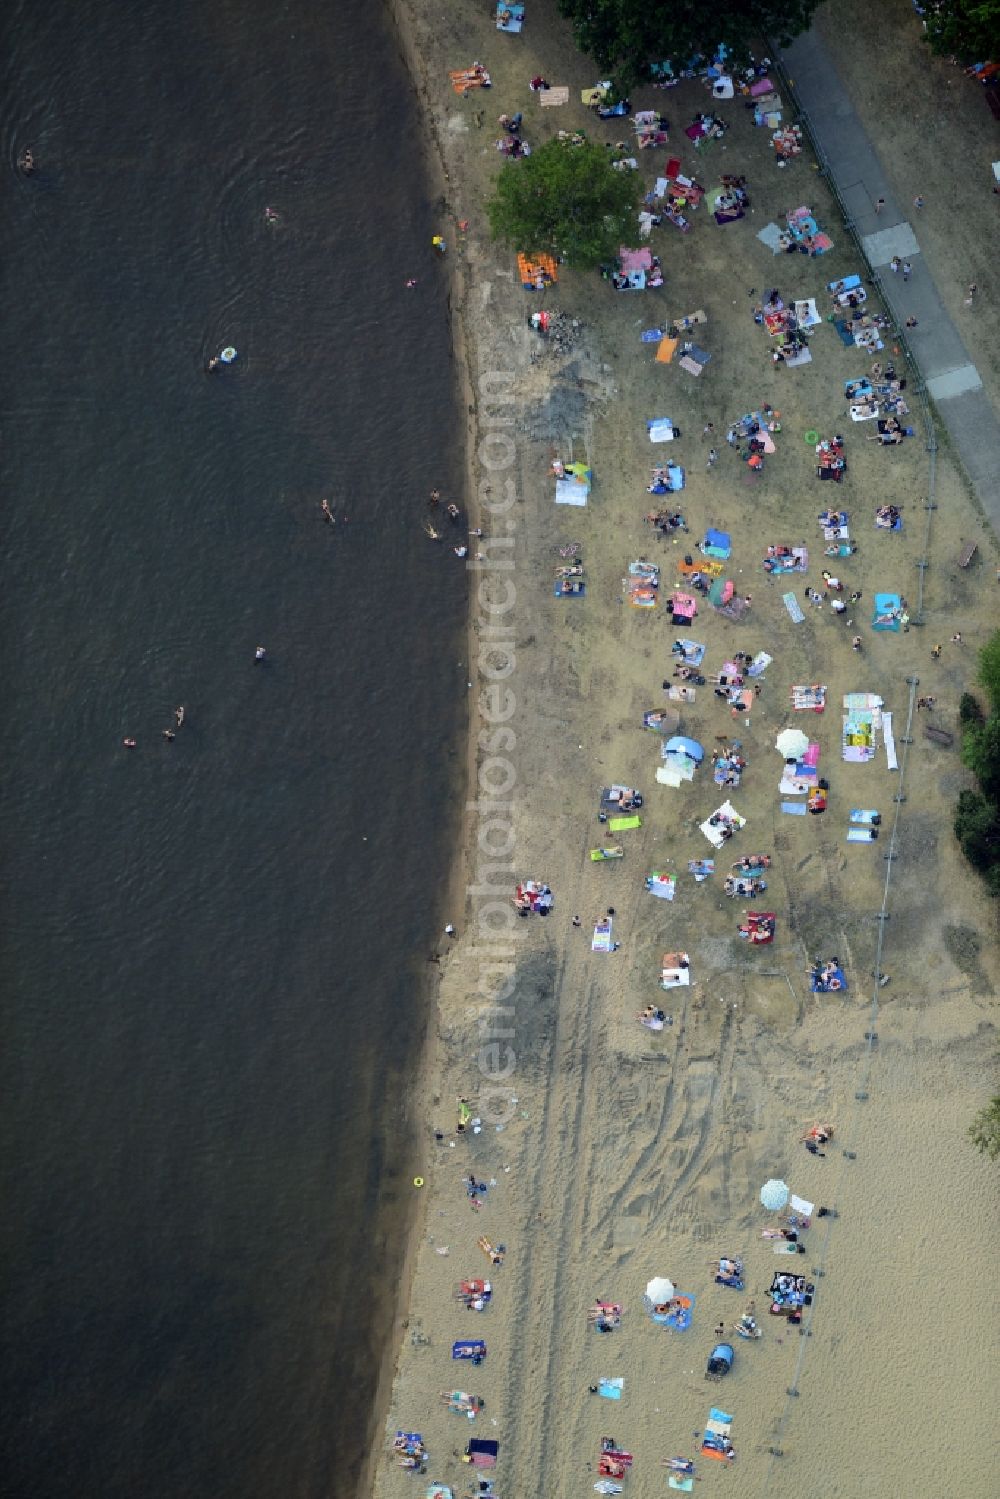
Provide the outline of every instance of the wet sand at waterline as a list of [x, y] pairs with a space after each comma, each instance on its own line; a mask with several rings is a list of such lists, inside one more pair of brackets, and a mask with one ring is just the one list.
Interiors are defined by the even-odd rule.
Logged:
[[[935, 510], [926, 532], [927, 455], [920, 439], [884, 453], [847, 426], [848, 476], [840, 487], [818, 485], [806, 430], [844, 431], [843, 383], [869, 367], [822, 325], [806, 370], [774, 371], [749, 296], [777, 283], [789, 302], [856, 268], [848, 239], [807, 156], [777, 173], [767, 140], [737, 103], [722, 150], [695, 158], [678, 130], [706, 101], [697, 81], [632, 103], [667, 110], [686, 167], [711, 184], [723, 170], [749, 174], [755, 215], [721, 230], [701, 211], [688, 235], [656, 231], [668, 287], [659, 297], [618, 297], [598, 278], [567, 274], [539, 299], [511, 284], [512, 256], [487, 244], [480, 207], [495, 166], [493, 118], [521, 108], [532, 144], [561, 127], [616, 141], [623, 122], [601, 124], [572, 103], [549, 120], [525, 86], [539, 72], [577, 98], [593, 72], [543, 5], [514, 51], [468, 10], [448, 18], [411, 4], [409, 37], [422, 59], [425, 103], [443, 142], [454, 219], [473, 219], [461, 266], [461, 314], [482, 432], [495, 412], [478, 372], [511, 371], [515, 390], [515, 650], [516, 875], [549, 881], [557, 898], [552, 916], [517, 924], [511, 1009], [514, 1113], [502, 1131], [455, 1134], [458, 1096], [476, 1097], [484, 945], [476, 940], [476, 899], [444, 970], [437, 1005], [437, 1080], [424, 1139], [421, 1246], [374, 1492], [391, 1499], [405, 1482], [388, 1451], [395, 1428], [421, 1431], [431, 1455], [426, 1476], [466, 1492], [465, 1442], [473, 1435], [500, 1440], [497, 1492], [589, 1493], [605, 1434], [636, 1455], [627, 1491], [665, 1491], [662, 1457], [694, 1455], [711, 1404], [733, 1413], [734, 1465], [697, 1459], [700, 1483], [738, 1495], [938, 1494], [943, 1482], [983, 1499], [998, 1476], [984, 1445], [966, 1437], [994, 1423], [996, 1170], [968, 1144], [966, 1127], [991, 1090], [998, 974], [994, 908], [958, 854], [949, 823], [964, 776], [955, 753], [927, 742], [915, 710], [903, 774], [840, 759], [841, 697], [850, 690], [881, 691], [903, 737], [914, 679], [937, 699], [934, 722], [955, 731], [958, 699], [991, 626], [993, 549], [946, 449], [939, 453]], [[668, 592], [679, 560], [711, 525], [733, 534], [732, 575], [754, 604], [738, 629], [702, 606], [690, 635], [706, 643], [712, 669], [736, 648], [775, 657], [747, 724], [702, 688], [681, 729], [711, 748], [719, 734], [741, 738], [750, 766], [732, 800], [750, 826], [717, 856], [716, 880], [695, 886], [686, 861], [712, 853], [696, 826], [723, 798], [707, 770], [678, 790], [655, 785], [659, 741], [641, 729], [642, 711], [662, 705], [674, 633], [662, 609], [646, 616], [625, 607], [621, 579], [633, 557], [657, 559]], [[858, 553], [838, 565], [850, 589], [861, 589], [862, 657], [828, 607], [793, 626], [779, 594], [817, 581], [825, 562], [815, 516], [829, 502], [849, 510]], [[820, 742], [831, 807], [822, 818], [787, 818], [778, 813], [776, 732], [792, 723]], [[779, 912], [776, 944], [749, 950], [734, 934], [742, 903], [723, 898], [720, 877], [731, 859], [757, 850], [774, 855], [764, 907]], [[757, 1192], [772, 1174], [832, 1214], [815, 1220], [795, 1261], [774, 1257]], [[700, 307], [709, 315], [698, 339], [714, 356], [700, 381], [655, 365], [638, 332]], [[621, 862], [593, 865], [598, 788], [612, 780], [642, 788], [648, 800]], [[769, 256], [754, 231], [799, 202], [809, 203], [836, 246], [820, 263]], [[687, 468], [680, 547], [659, 543], [642, 521], [651, 464], [665, 454]], [[782, 431], [762, 479], [754, 481], [723, 443], [727, 423], [766, 400], [781, 411]], [[801, 1265], [818, 1289], [804, 1335], [765, 1311], [772, 1272]], [[916, 599], [920, 558], [927, 557], [923, 626], [881, 637], [870, 630], [872, 593], [892, 587]], [[735, 1369], [723, 1385], [703, 1378], [717, 1322], [733, 1322], [753, 1295], [764, 1337], [736, 1345]], [[645, 1317], [642, 1290], [659, 1273], [698, 1299], [691, 1331], [671, 1335]], [[596, 476], [586, 511], [554, 508], [549, 463], [584, 456]], [[458, 1280], [490, 1273], [478, 1236], [507, 1245], [489, 1310], [478, 1316], [452, 1299]], [[532, 307], [566, 312], [584, 325], [568, 354], [539, 343], [525, 326]], [[558, 545], [579, 541], [589, 584], [584, 600], [551, 597]], [[809, 576], [769, 581], [760, 562], [770, 541], [810, 547]], [[849, 978], [847, 993], [812, 996], [805, 977], [811, 958], [837, 954]], [[478, 57], [492, 70], [493, 92], [459, 101], [445, 74]], [[880, 808], [882, 840], [865, 848], [844, 844], [849, 807]], [[664, 995], [657, 984], [662, 951], [689, 951], [693, 986]], [[880, 990], [872, 978], [892, 818], [898, 814]], [[715, 1287], [709, 1266], [721, 1253], [745, 1258], [747, 1292]], [[586, 1326], [596, 1297], [624, 1303], [623, 1328], [601, 1337]], [[826, 713], [792, 715], [790, 683], [825, 683]], [[486, 1398], [476, 1423], [445, 1411], [440, 1392], [459, 1388]], [[592, 954], [590, 926], [611, 905], [620, 952]], [[667, 451], [648, 446], [645, 421], [669, 413], [683, 435]], [[799, 1135], [818, 1118], [836, 1125], [824, 1160], [806, 1154]], [[489, 1356], [480, 1368], [449, 1358], [453, 1339], [484, 1336]], [[672, 905], [645, 894], [642, 877], [661, 868], [679, 877]], [[903, 503], [903, 533], [875, 534], [875, 503]], [[650, 1001], [672, 1013], [673, 1026], [653, 1036], [634, 1017]], [[956, 567], [961, 541], [976, 536], [984, 559], [974, 576]], [[620, 1405], [588, 1393], [602, 1375], [626, 1380]], [[491, 1185], [475, 1211], [464, 1190], [468, 1172]], [[722, 458], [706, 471], [710, 441]]]

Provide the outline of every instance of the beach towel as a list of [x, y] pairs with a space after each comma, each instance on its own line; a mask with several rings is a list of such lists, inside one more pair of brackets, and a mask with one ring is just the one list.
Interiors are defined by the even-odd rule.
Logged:
[[600, 1378], [598, 1384], [598, 1395], [604, 1398], [619, 1401], [622, 1397], [624, 1385], [624, 1378], [619, 1376], [612, 1378]]
[[630, 816], [611, 818], [608, 823], [608, 827], [611, 832], [618, 832], [636, 829], [642, 826], [642, 819], [640, 815], [635, 814]]
[[486, 1355], [487, 1350], [485, 1340], [457, 1340], [453, 1343], [451, 1356], [453, 1360], [466, 1360], [481, 1361]]
[[805, 816], [807, 813], [806, 803], [782, 801], [780, 804], [780, 809], [782, 813], [790, 815]]
[[770, 249], [774, 255], [780, 253], [782, 232], [777, 224], [769, 223], [757, 234], [757, 238]]
[[701, 551], [707, 556], [724, 560], [728, 559], [731, 549], [731, 539], [730, 534], [709, 528], [701, 545]]
[[772, 662], [773, 657], [762, 651], [757, 653], [747, 670], [747, 676], [752, 679], [761, 676]]
[[609, 917], [595, 924], [592, 940], [592, 952], [610, 953], [612, 949], [612, 921]]
[[556, 481], [555, 492], [555, 504], [578, 507], [587, 507], [590, 485], [585, 482], [570, 478], [563, 478]]
[[680, 367], [693, 376], [697, 378], [701, 375], [703, 367], [695, 360], [688, 355], [683, 355], [678, 362]]
[[690, 987], [690, 968], [672, 967], [663, 967], [661, 974], [660, 987], [666, 991], [675, 987]]
[[518, 252], [517, 262], [520, 279], [523, 287], [527, 290], [539, 289], [537, 282], [541, 281], [545, 284], [554, 283], [558, 280], [558, 267], [553, 257], [543, 254], [530, 257]]
[[810, 987], [813, 993], [838, 992], [846, 992], [848, 987], [844, 973], [841, 968], [835, 968], [829, 977], [835, 981], [839, 981], [834, 989], [824, 988], [814, 977], [810, 979]]
[[673, 901], [676, 884], [675, 876], [658, 872], [654, 872], [645, 879], [645, 889], [658, 898]]
[[847, 830], [846, 841], [849, 843], [864, 843], [868, 844], [874, 842], [878, 837], [878, 828], [854, 827]]
[[640, 335], [641, 341], [645, 343], [659, 342], [665, 335], [665, 330], [660, 328], [655, 328], [642, 331]]
[[789, 592], [782, 595], [783, 602], [790, 617], [795, 624], [803, 621], [805, 617], [803, 612], [800, 607], [794, 592]]
[[646, 246], [638, 249], [620, 246], [619, 253], [619, 260], [621, 268], [624, 272], [643, 271], [649, 271], [652, 267], [652, 257], [651, 252]]
[[887, 768], [891, 771], [898, 770], [898, 763], [892, 723], [892, 712], [885, 712], [882, 716], [882, 728], [887, 760]]
[[812, 362], [812, 354], [810, 349], [806, 346], [802, 346], [790, 357], [786, 356], [783, 362], [786, 367], [793, 368], [800, 367]]
[[496, 1467], [499, 1445], [497, 1440], [489, 1439], [474, 1438], [467, 1443], [466, 1454], [474, 1467], [491, 1468]]
[[570, 91], [568, 86], [552, 86], [547, 89], [538, 91], [539, 102], [542, 107], [557, 107], [569, 102]]
[[[700, 825], [700, 829], [714, 847], [721, 848], [727, 840], [722, 835], [719, 825], [713, 825], [709, 817]], [[746, 824], [746, 819], [739, 815], [728, 800], [717, 809], [717, 815], [721, 814], [733, 826], [734, 830], [742, 829]]]
[[655, 357], [655, 362], [669, 364], [672, 360], [676, 352], [679, 341], [677, 338], [663, 337], [660, 341]]
[[646, 424], [650, 442], [656, 444], [672, 441], [674, 437], [674, 430], [671, 418], [665, 417], [649, 420]]
[[704, 644], [692, 640], [688, 642], [683, 642], [683, 652], [677, 651], [671, 653], [685, 664], [696, 666], [700, 665], [704, 657], [706, 648]]
[[806, 328], [819, 325], [822, 321], [817, 309], [815, 299], [809, 299], [794, 301], [793, 306], [796, 319], [800, 326]]
[[498, 30], [512, 34], [518, 34], [523, 30], [525, 7], [523, 3], [510, 3], [510, 0], [497, 0], [496, 13], [496, 25]]
[[675, 1490], [685, 1492], [692, 1492], [694, 1487], [694, 1478], [690, 1477], [681, 1478], [671, 1475], [668, 1479], [668, 1487]]

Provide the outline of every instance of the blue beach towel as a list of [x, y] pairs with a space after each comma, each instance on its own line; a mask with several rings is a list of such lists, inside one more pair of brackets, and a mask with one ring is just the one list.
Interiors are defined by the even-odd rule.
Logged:
[[780, 809], [783, 813], [800, 816], [805, 816], [807, 812], [807, 808], [805, 803], [782, 801], [780, 804]]
[[601, 1397], [617, 1401], [621, 1401], [623, 1390], [624, 1380], [621, 1376], [614, 1378], [600, 1378], [598, 1385], [598, 1393]]
[[821, 988], [817, 983], [815, 979], [810, 979], [810, 989], [815, 993], [835, 992], [840, 993], [846, 992], [848, 988], [844, 974], [842, 970], [838, 968], [833, 971], [832, 977], [840, 981], [840, 988], [836, 990], [829, 990]]
[[640, 333], [641, 341], [645, 343], [658, 342], [665, 336], [664, 330], [657, 328], [644, 330]]
[[805, 617], [803, 612], [800, 607], [794, 592], [790, 591], [782, 595], [783, 602], [790, 617], [795, 624], [803, 621]]

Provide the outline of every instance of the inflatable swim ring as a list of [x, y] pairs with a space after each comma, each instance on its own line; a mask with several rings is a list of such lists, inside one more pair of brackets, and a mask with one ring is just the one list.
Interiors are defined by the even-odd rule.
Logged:
[[816, 430], [810, 429], [804, 433], [804, 439], [807, 444], [814, 446], [819, 442], [819, 434]]

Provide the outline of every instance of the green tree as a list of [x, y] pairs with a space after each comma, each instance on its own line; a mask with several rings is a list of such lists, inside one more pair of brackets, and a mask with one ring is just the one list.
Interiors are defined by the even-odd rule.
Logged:
[[954, 830], [966, 859], [977, 869], [985, 873], [1000, 862], [1000, 809], [978, 791], [966, 789], [960, 792], [954, 820]]
[[982, 708], [977, 699], [971, 694], [967, 692], [962, 692], [959, 702], [959, 720], [964, 728], [979, 728], [985, 723], [985, 717]]
[[649, 64], [669, 59], [677, 69], [696, 55], [713, 55], [719, 44], [725, 44], [738, 59], [744, 57], [765, 38], [783, 46], [808, 27], [819, 0], [718, 0], [714, 5], [703, 0], [559, 0], [561, 12], [572, 21], [577, 45], [590, 54], [623, 85], [648, 75]]
[[996, 1160], [1000, 1152], [1000, 1097], [995, 1096], [988, 1104], [978, 1111], [968, 1131], [969, 1137], [977, 1148], [992, 1160]]
[[639, 191], [638, 174], [613, 170], [606, 148], [588, 142], [578, 145], [553, 138], [526, 157], [502, 166], [488, 211], [493, 236], [528, 254], [546, 253], [559, 256], [570, 266], [589, 268], [614, 255], [619, 245], [635, 238]]
[[992, 710], [996, 714], [1000, 713], [1000, 631], [996, 631], [986, 646], [980, 652], [978, 678], [988, 695]]
[[931, 0], [926, 5], [924, 19], [926, 40], [935, 54], [960, 57], [972, 61], [989, 61], [1000, 60], [1000, 0]]
[[984, 797], [993, 802], [1000, 802], [1000, 715], [993, 714], [980, 726], [968, 726], [964, 729], [962, 743], [962, 761], [975, 774]]

